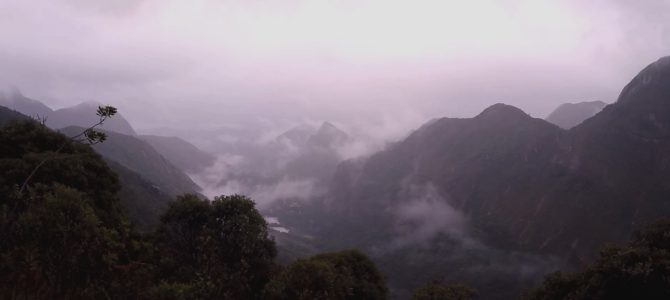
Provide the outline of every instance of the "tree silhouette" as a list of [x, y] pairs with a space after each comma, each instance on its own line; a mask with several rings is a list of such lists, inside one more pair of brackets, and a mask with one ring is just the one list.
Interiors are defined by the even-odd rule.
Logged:
[[[117, 108], [110, 106], [99, 106], [95, 114], [99, 117], [99, 121], [85, 129], [81, 133], [69, 138], [75, 142], [91, 145], [104, 142], [108, 136], [103, 132], [96, 130], [96, 127], [102, 125], [105, 121], [113, 116], [117, 113]], [[40, 168], [46, 163], [56, 157], [55, 155], [51, 155], [46, 157], [37, 164], [23, 182], [19, 190], [19, 194], [23, 193], [29, 182]], [[61, 146], [54, 151], [54, 154], [60, 153], [67, 144], [65, 141]], [[44, 126], [45, 119], [41, 119], [41, 124]]]

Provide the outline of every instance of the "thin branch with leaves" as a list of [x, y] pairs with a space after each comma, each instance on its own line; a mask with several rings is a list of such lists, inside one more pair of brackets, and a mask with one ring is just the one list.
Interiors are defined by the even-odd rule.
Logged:
[[[96, 130], [96, 128], [102, 125], [105, 121], [113, 116], [117, 113], [117, 109], [112, 106], [99, 106], [96, 112], [96, 114], [99, 118], [98, 122], [85, 129], [80, 133], [69, 138], [70, 141], [88, 145], [93, 145], [104, 142], [107, 138], [107, 134], [103, 132]], [[40, 161], [33, 169], [28, 176], [23, 182], [19, 190], [19, 194], [22, 194], [28, 185], [28, 184], [33, 177], [42, 166], [49, 161], [54, 159], [65, 147], [69, 143], [66, 140], [58, 149]], [[43, 126], [46, 123], [42, 122]]]

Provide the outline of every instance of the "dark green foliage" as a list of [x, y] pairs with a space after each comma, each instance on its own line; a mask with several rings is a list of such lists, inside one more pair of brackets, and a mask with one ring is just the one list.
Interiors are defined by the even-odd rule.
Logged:
[[90, 147], [73, 142], [66, 136], [56, 133], [42, 125], [32, 121], [11, 122], [0, 130], [0, 185], [0, 196], [13, 194], [15, 188], [21, 185], [26, 179], [30, 173], [42, 160], [47, 160], [30, 181], [29, 186], [40, 183], [48, 185], [52, 185], [56, 183], [75, 188], [95, 202], [92, 206], [97, 216], [104, 222], [120, 222], [120, 207], [116, 194], [120, 188], [117, 177], [107, 166], [105, 162]]
[[[173, 197], [187, 193], [195, 193], [201, 189], [183, 172], [166, 159], [148, 143], [135, 136], [122, 134], [110, 131], [104, 131], [108, 139], [103, 143], [96, 144], [93, 148], [106, 159], [114, 161], [120, 164], [126, 168], [140, 175], [148, 181], [152, 183], [164, 193]], [[78, 127], [68, 127], [61, 130], [67, 134], [72, 135], [83, 130]]]
[[[28, 298], [33, 299], [122, 297], [134, 294], [135, 283], [127, 280], [135, 278], [140, 268], [135, 262], [141, 247], [141, 242], [135, 240], [128, 228], [116, 195], [119, 188], [117, 179], [101, 158], [87, 146], [78, 144], [63, 135], [56, 133], [33, 121], [13, 122], [0, 129], [0, 212], [0, 285], [0, 298]], [[40, 161], [45, 161], [24, 192], [19, 194], [19, 186]]]
[[174, 198], [162, 191], [153, 184], [135, 172], [112, 160], [106, 160], [109, 166], [118, 176], [121, 187], [119, 194], [121, 204], [133, 226], [140, 232], [147, 233], [155, 230], [159, 223], [159, 216], [166, 210], [168, 205]]
[[270, 299], [355, 299], [386, 299], [387, 291], [384, 278], [369, 258], [360, 252], [353, 250], [344, 251], [317, 255], [307, 259], [300, 259], [289, 266], [268, 285], [265, 292], [265, 298]]
[[197, 270], [205, 262], [201, 262], [202, 256], [198, 254], [201, 250], [200, 241], [208, 221], [211, 209], [211, 205], [206, 201], [204, 201], [193, 195], [179, 196], [176, 201], [170, 204], [168, 209], [161, 218], [161, 222], [157, 234], [157, 244], [160, 250], [160, 265], [165, 270], [161, 273], [172, 275], [166, 279], [173, 281], [184, 282], [192, 280], [197, 277]]
[[178, 283], [170, 283], [162, 282], [157, 285], [152, 287], [148, 292], [149, 296], [148, 298], [154, 300], [183, 300], [203, 298], [205, 297], [199, 297], [198, 291], [195, 285], [190, 284]]
[[314, 299], [346, 299], [346, 288], [338, 281], [338, 277], [333, 266], [327, 262], [309, 259], [300, 259], [293, 263], [276, 278], [267, 285], [265, 292], [265, 298], [278, 300], [283, 299], [307, 300]]
[[572, 274], [554, 273], [547, 277], [541, 287], [528, 293], [526, 298], [534, 300], [569, 299], [670, 299], [670, 221], [663, 221], [650, 226], [645, 230], [636, 234], [632, 241], [624, 246], [608, 246], [601, 251], [598, 260], [581, 272]]
[[54, 297], [58, 298], [75, 297], [91, 297], [105, 293], [105, 281], [109, 279], [112, 266], [117, 262], [119, 235], [113, 229], [102, 226], [86, 196], [75, 190], [61, 185], [49, 186], [37, 185], [24, 197], [12, 199], [13, 204], [20, 206], [21, 214], [15, 214], [13, 207], [5, 208], [10, 216], [2, 217], [2, 232], [3, 240], [1, 265], [5, 275], [1, 278], [10, 286], [15, 288], [9, 295], [41, 298]]
[[[118, 195], [128, 193], [142, 202], [155, 195], [146, 192], [148, 183], [138, 175], [115, 162], [109, 162], [122, 176], [123, 190], [116, 175], [102, 158], [87, 145], [103, 141], [107, 136], [83, 132], [84, 141], [57, 133], [34, 121], [20, 121], [0, 128], [0, 288], [0, 298], [49, 299], [259, 299], [271, 278], [279, 273], [279, 267], [273, 263], [277, 253], [274, 242], [269, 236], [266, 223], [250, 199], [238, 195], [217, 197], [210, 202], [195, 195], [183, 195], [171, 204], [161, 218], [158, 230], [151, 237], [144, 237], [132, 230], [123, 212]], [[386, 295], [384, 280], [370, 260], [355, 250], [315, 256], [292, 267], [298, 278], [305, 275], [314, 293], [307, 291], [308, 298], [347, 299], [384, 299]], [[144, 205], [122, 202], [132, 213], [162, 210], [157, 203]], [[298, 287], [300, 283], [280, 277], [275, 286], [285, 288], [284, 282], [290, 282], [290, 287]], [[290, 299], [291, 290], [267, 289], [281, 292], [274, 296]], [[100, 117], [114, 113], [101, 108]]]
[[465, 285], [461, 284], [449, 283], [433, 282], [414, 291], [412, 296], [412, 300], [467, 300], [474, 299], [476, 292], [471, 288]]
[[[86, 142], [91, 145], [100, 143], [104, 142], [107, 138], [107, 134], [94, 128], [102, 125], [105, 121], [113, 116], [117, 113], [117, 108], [110, 106], [99, 106], [96, 112], [96, 114], [99, 118], [98, 122], [87, 128], [83, 132], [71, 138], [81, 142]], [[81, 137], [82, 135], [84, 139], [77, 139]]]
[[276, 249], [273, 241], [269, 238], [265, 221], [255, 208], [253, 202], [244, 196], [228, 196], [216, 197], [211, 203], [194, 195], [186, 195], [178, 198], [176, 202], [172, 203], [162, 218], [157, 234], [161, 274], [167, 274], [163, 280], [169, 284], [157, 287], [156, 292], [177, 287], [191, 286], [188, 290], [198, 293], [201, 297], [210, 298], [251, 299], [257, 298], [259, 293], [270, 278], [274, 265], [273, 260], [276, 255]]

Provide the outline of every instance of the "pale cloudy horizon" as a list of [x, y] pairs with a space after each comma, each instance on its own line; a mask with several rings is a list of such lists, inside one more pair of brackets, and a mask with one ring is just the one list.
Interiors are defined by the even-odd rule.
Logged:
[[670, 2], [650, 0], [632, 5], [625, 1], [487, 1], [296, 1], [165, 1], [151, 0], [95, 1], [73, 0], [51, 1], [0, 0], [0, 89], [18, 88], [22, 93], [57, 108], [89, 100], [113, 104], [138, 128], [189, 126], [196, 128], [248, 121], [292, 122], [326, 120], [344, 123], [386, 122], [396, 119], [410, 128], [438, 116], [469, 117], [499, 101], [516, 106], [541, 119], [560, 103], [599, 100], [613, 103], [624, 85], [642, 68], [670, 51]]

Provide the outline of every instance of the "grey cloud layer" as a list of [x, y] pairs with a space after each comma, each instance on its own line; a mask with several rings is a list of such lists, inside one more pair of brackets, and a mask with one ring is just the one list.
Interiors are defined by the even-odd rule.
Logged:
[[[560, 102], [593, 100], [613, 101], [622, 87], [641, 67], [670, 51], [670, 3], [662, 0], [636, 1], [548, 1], [541, 5], [534, 1], [472, 1], [465, 5], [460, 2], [428, 1], [359, 1], [326, 3], [323, 7], [304, 1], [273, 2], [225, 1], [88, 1], [78, 0], [46, 1], [0, 0], [0, 86], [20, 88], [25, 94], [45, 101], [52, 106], [70, 105], [83, 100], [96, 100], [115, 104], [140, 127], [172, 126], [204, 122], [218, 124], [250, 118], [332, 120], [345, 122], [375, 119], [409, 111], [426, 118], [442, 116], [471, 116], [494, 102], [506, 102], [520, 107], [541, 118]], [[440, 13], [447, 19], [456, 17], [461, 9], [466, 16], [460, 22], [440, 23]], [[510, 28], [509, 40], [496, 39], [496, 27]], [[408, 19], [388, 32], [383, 28], [404, 14]], [[342, 17], [352, 18], [351, 25], [338, 21]]]

